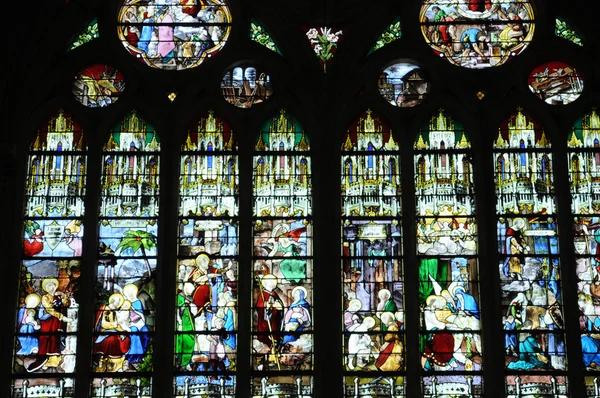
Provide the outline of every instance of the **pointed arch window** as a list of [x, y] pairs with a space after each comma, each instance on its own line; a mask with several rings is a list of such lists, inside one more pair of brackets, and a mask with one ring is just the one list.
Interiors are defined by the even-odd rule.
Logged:
[[501, 126], [494, 146], [494, 159], [502, 155], [506, 160], [505, 178], [497, 172], [495, 178], [497, 200], [496, 207], [498, 239], [500, 283], [504, 337], [506, 387], [506, 397], [518, 397], [524, 385], [531, 385], [532, 394], [545, 394], [551, 390], [556, 397], [567, 397], [565, 330], [563, 325], [558, 238], [551, 145], [541, 125], [518, 108]]
[[364, 396], [375, 390], [381, 391], [386, 396], [404, 396], [405, 351], [404, 346], [404, 285], [402, 255], [401, 210], [401, 195], [400, 174], [396, 167], [400, 158], [398, 145], [388, 124], [368, 110], [351, 125], [344, 138], [342, 148], [341, 188], [342, 194], [342, 254], [343, 320], [342, 330], [344, 345], [344, 397]]
[[440, 110], [421, 130], [414, 145], [415, 153], [414, 157], [415, 171], [418, 175], [415, 186], [416, 194], [416, 211], [417, 259], [419, 279], [419, 296], [421, 312], [420, 343], [423, 396], [430, 398], [448, 394], [459, 389], [466, 395], [477, 397], [483, 396], [482, 365], [482, 349], [477, 227], [474, 193], [473, 170], [471, 163], [471, 145], [461, 124], [446, 115], [445, 110]]
[[289, 391], [300, 396], [312, 397], [313, 353], [313, 257], [312, 195], [310, 144], [300, 123], [282, 109], [279, 115], [269, 119], [264, 125], [255, 144], [253, 179], [253, 293], [252, 354], [252, 395], [258, 397]]
[[577, 120], [573, 127], [568, 143], [569, 174], [571, 193], [571, 208], [573, 221], [575, 264], [578, 280], [577, 286], [578, 302], [580, 313], [580, 329], [587, 396], [593, 397], [600, 387], [598, 376], [597, 364], [600, 360], [600, 351], [597, 345], [600, 341], [596, 332], [600, 324], [598, 299], [600, 292], [598, 284], [600, 268], [599, 264], [600, 242], [600, 205], [599, 196], [600, 166], [597, 161], [600, 151], [598, 147], [598, 139], [600, 135], [600, 117], [594, 109]]
[[101, 200], [99, 216], [97, 277], [96, 281], [95, 320], [93, 332], [92, 371], [91, 397], [98, 397], [136, 394], [144, 398], [151, 396], [152, 354], [154, 350], [154, 333], [156, 300], [155, 291], [157, 260], [159, 193], [160, 141], [153, 127], [133, 111], [112, 129], [104, 145], [102, 158], [103, 170], [101, 178]]
[[16, 320], [16, 335], [13, 359], [13, 397], [27, 396], [41, 390], [64, 397], [74, 397], [74, 373], [76, 369], [76, 353], [80, 297], [79, 280], [82, 268], [82, 249], [85, 184], [85, 167], [87, 147], [81, 127], [70, 115], [61, 110], [40, 128], [29, 150], [24, 214], [23, 239]]
[[235, 373], [237, 361], [237, 287], [239, 226], [238, 209], [239, 189], [237, 145], [233, 132], [227, 123], [210, 111], [189, 130], [183, 145], [180, 160], [178, 259], [175, 338], [175, 396], [185, 398], [235, 396]]

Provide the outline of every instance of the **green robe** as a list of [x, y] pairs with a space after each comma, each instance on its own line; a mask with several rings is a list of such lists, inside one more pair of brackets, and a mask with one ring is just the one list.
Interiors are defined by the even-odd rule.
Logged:
[[177, 322], [177, 329], [181, 334], [176, 335], [175, 351], [176, 357], [179, 361], [180, 365], [182, 368], [188, 365], [191, 361], [195, 345], [195, 339], [194, 335], [189, 333], [194, 331], [194, 320], [189, 307], [186, 302], [186, 298], [180, 293], [177, 297], [177, 305], [179, 310], [182, 311], [181, 318], [181, 322]]

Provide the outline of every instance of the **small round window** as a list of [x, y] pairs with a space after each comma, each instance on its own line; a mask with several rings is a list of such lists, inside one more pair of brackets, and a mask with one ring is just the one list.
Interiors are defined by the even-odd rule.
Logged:
[[92, 108], [105, 107], [117, 101], [125, 89], [126, 84], [121, 73], [111, 66], [103, 64], [95, 64], [83, 68], [75, 77], [72, 92], [78, 102], [85, 106]]
[[408, 63], [396, 63], [383, 70], [379, 78], [378, 86], [380, 94], [385, 98], [387, 102], [395, 106], [402, 107], [412, 107], [417, 105], [424, 101], [429, 94], [431, 85], [426, 76], [425, 72], [416, 65]]
[[223, 95], [227, 102], [237, 107], [244, 108], [249, 108], [257, 104], [264, 102], [271, 96], [272, 92], [271, 77], [263, 68], [247, 65], [233, 68], [227, 71], [221, 82], [221, 87]]

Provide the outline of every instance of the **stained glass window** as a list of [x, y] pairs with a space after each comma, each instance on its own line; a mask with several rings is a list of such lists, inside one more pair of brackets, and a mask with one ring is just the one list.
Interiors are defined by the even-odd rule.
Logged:
[[93, 342], [93, 364], [92, 397], [117, 397], [130, 394], [145, 397], [151, 396], [151, 375], [153, 364], [155, 310], [156, 306], [155, 285], [156, 276], [159, 196], [160, 145], [158, 136], [151, 125], [133, 111], [112, 129], [105, 144], [102, 159], [101, 200], [99, 217], [98, 250], [95, 307], [96, 311]]
[[119, 11], [117, 27], [119, 39], [130, 54], [151, 67], [168, 70], [182, 70], [196, 67], [204, 61], [220, 52], [225, 45], [231, 32], [232, 20], [231, 12], [226, 0], [205, 0], [199, 3], [195, 1], [183, 1], [177, 4], [168, 2], [164, 0], [125, 0]]
[[389, 104], [400, 107], [413, 107], [424, 101], [428, 96], [431, 90], [431, 84], [425, 71], [418, 66], [410, 63], [401, 62], [392, 64], [383, 70], [379, 76], [378, 85], [379, 92]]
[[262, 45], [270, 50], [275, 52], [280, 55], [282, 55], [281, 51], [277, 45], [274, 41], [269, 32], [256, 20], [252, 18], [250, 28], [250, 39]]
[[483, 397], [482, 368], [482, 350], [479, 276], [478, 267], [478, 235], [474, 194], [474, 182], [470, 142], [467, 138], [463, 126], [440, 110], [421, 130], [415, 142], [414, 168], [416, 197], [416, 224], [419, 300], [421, 316], [420, 335], [420, 346], [422, 373], [422, 393], [424, 397], [431, 398], [454, 394], [458, 391], [462, 396]]
[[341, 167], [342, 217], [342, 240], [343, 330], [345, 371], [344, 392], [346, 397], [367, 396], [373, 391], [385, 392], [385, 396], [404, 397], [405, 348], [404, 329], [404, 284], [402, 258], [400, 160], [398, 144], [388, 124], [367, 110], [350, 128], [345, 135], [342, 147]]
[[323, 27], [317, 28], [314, 27], [306, 29], [306, 36], [322, 67], [325, 72], [327, 71], [327, 66], [333, 58], [337, 50], [337, 46], [343, 35], [343, 30], [338, 30], [337, 32], [331, 27]]
[[519, 397], [525, 385], [532, 395], [547, 396], [551, 390], [553, 397], [567, 397], [567, 377], [557, 372], [566, 370], [566, 354], [560, 276], [558, 236], [551, 145], [541, 125], [519, 109], [501, 125], [494, 146], [495, 183], [496, 187], [497, 245], [500, 258], [498, 268], [500, 280], [505, 359], [506, 397]]
[[600, 117], [594, 108], [590, 113], [586, 114], [575, 123], [568, 142], [569, 151], [568, 155], [572, 213], [573, 217], [574, 248], [576, 260], [577, 290], [580, 319], [581, 342], [583, 354], [583, 362], [586, 372], [585, 380], [587, 396], [591, 397], [596, 396], [600, 387], [598, 377], [598, 365], [600, 365], [600, 340], [597, 332], [600, 327], [600, 290], [598, 282], [599, 278], [600, 246], [600, 201], [598, 200], [600, 163]]
[[95, 39], [100, 37], [99, 34], [98, 22], [95, 17], [88, 25], [75, 39], [69, 48], [69, 52], [74, 49]]
[[86, 155], [87, 147], [81, 127], [71, 116], [61, 110], [40, 128], [29, 150], [22, 242], [21, 266], [16, 314], [16, 335], [13, 359], [13, 397], [26, 397], [41, 391], [63, 397], [73, 397], [80, 296], [79, 283], [82, 267], [82, 251], [84, 204], [86, 177]]
[[557, 61], [552, 61], [540, 65], [532, 70], [528, 79], [528, 84], [530, 91], [534, 93], [538, 98], [551, 105], [566, 105], [578, 99], [584, 88], [584, 82], [581, 76], [577, 71], [575, 67], [566, 63]]
[[73, 83], [72, 92], [77, 101], [83, 105], [90, 108], [106, 107], [117, 101], [122, 94], [126, 87], [126, 82], [121, 72], [109, 65], [103, 64], [94, 64], [83, 68], [75, 77]]
[[561, 17], [556, 17], [555, 24], [555, 35], [570, 41], [575, 44], [579, 46], [583, 46], [583, 41], [581, 37], [577, 31]]
[[257, 397], [291, 394], [306, 397], [312, 397], [313, 343], [313, 259], [312, 195], [310, 144], [299, 122], [292, 116], [281, 110], [279, 115], [268, 120], [264, 125], [256, 141], [253, 162], [253, 296], [252, 351], [251, 355], [252, 371], [252, 396]]
[[237, 360], [237, 324], [238, 226], [238, 174], [237, 147], [233, 133], [228, 125], [209, 111], [207, 116], [202, 118], [188, 132], [180, 158], [178, 267], [176, 283], [177, 287], [174, 362], [176, 374], [175, 381], [175, 396], [179, 398], [235, 396], [235, 372]]
[[273, 91], [272, 83], [270, 74], [263, 68], [255, 65], [241, 65], [227, 71], [221, 82], [221, 90], [226, 101], [235, 106], [241, 108], [249, 108], [253, 106], [264, 102], [269, 99]]
[[533, 37], [535, 29], [535, 21], [533, 9], [531, 4], [528, 0], [505, 2], [486, 0], [424, 0], [420, 15], [422, 33], [426, 41], [434, 51], [438, 55], [454, 65], [470, 68], [487, 68], [501, 65], [527, 48]]
[[401, 38], [402, 37], [402, 33], [400, 21], [400, 18], [396, 18], [381, 34], [369, 52], [368, 55], [390, 43]]

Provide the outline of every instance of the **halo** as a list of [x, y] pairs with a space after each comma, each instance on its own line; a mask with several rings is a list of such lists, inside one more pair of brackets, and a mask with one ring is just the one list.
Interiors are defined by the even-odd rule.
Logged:
[[204, 253], [201, 254], [196, 257], [195, 263], [199, 268], [202, 263], [202, 265], [206, 265], [207, 268], [210, 262], [210, 259], [208, 255]]
[[111, 295], [108, 300], [108, 303], [110, 303], [114, 300], [112, 299], [118, 299], [120, 303], [117, 308], [120, 308], [123, 304], [125, 300], [124, 296], [122, 294], [118, 293], [115, 293]]
[[296, 286], [292, 291], [292, 297], [294, 297], [296, 291], [300, 290], [301, 291], [304, 293], [304, 297], [302, 298], [306, 298], [308, 295], [308, 293], [306, 289], [302, 286]]
[[389, 318], [392, 322], [395, 321], [395, 315], [391, 312], [385, 312], [381, 314], [380, 318], [382, 322], [382, 323], [387, 324], [387, 323], [385, 320], [385, 318]]
[[360, 299], [354, 298], [355, 299], [351, 299], [348, 304], [348, 309], [350, 310], [354, 304], [358, 303], [356, 311], [360, 311], [358, 310], [362, 309], [362, 303]]
[[26, 308], [33, 308], [37, 307], [40, 303], [41, 300], [39, 295], [35, 293], [30, 293], [32, 294], [27, 295], [25, 299], [25, 304]]
[[58, 279], [51, 277], [48, 278], [45, 278], [42, 282], [42, 289], [47, 292], [49, 293], [47, 289], [47, 285], [50, 283], [54, 283], [58, 289], [59, 283]]
[[277, 285], [278, 283], [278, 278], [273, 274], [267, 274], [263, 276], [260, 281], [260, 283], [264, 288], [264, 283], [266, 279], [273, 280], [274, 280]]
[[135, 292], [135, 295], [136, 297], [139, 290], [138, 287], [134, 284], [126, 284], [122, 289], [123, 294], [124, 296], [128, 296], [127, 292], [128, 293], [131, 290]]
[[520, 217], [513, 219], [512, 228], [516, 230], [519, 230], [525, 227], [525, 223], [526, 224], [524, 219]]

